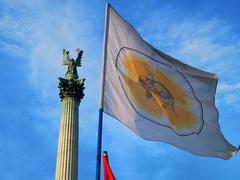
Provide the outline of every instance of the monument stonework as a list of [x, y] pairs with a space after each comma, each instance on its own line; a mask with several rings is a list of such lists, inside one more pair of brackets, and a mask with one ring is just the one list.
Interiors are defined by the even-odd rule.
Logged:
[[78, 145], [79, 109], [79, 105], [84, 95], [83, 91], [84, 89], [84, 83], [85, 79], [78, 79], [77, 66], [81, 66], [81, 60], [83, 51], [77, 48], [78, 56], [75, 61], [74, 59], [70, 59], [69, 52], [63, 48], [63, 55], [64, 57], [63, 64], [69, 66], [66, 75], [65, 73], [65, 78], [59, 78], [59, 86], [60, 91], [59, 95], [61, 99], [62, 105], [60, 128], [58, 144], [58, 148], [56, 168], [55, 180], [78, 180]]

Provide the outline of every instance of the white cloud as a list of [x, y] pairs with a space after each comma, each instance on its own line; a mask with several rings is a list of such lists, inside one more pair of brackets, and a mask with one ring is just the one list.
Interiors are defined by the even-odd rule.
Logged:
[[224, 99], [224, 100], [227, 105], [231, 105], [237, 102], [238, 99], [236, 94], [229, 94], [225, 96]]
[[235, 91], [240, 89], [240, 83], [232, 84], [222, 83], [218, 85], [218, 90], [221, 91], [225, 92], [228, 91]]
[[232, 78], [236, 78], [238, 71], [235, 67], [240, 65], [239, 56], [240, 58], [240, 37], [235, 34], [229, 24], [223, 20], [216, 18], [205, 19], [204, 12], [190, 16], [181, 14], [182, 12], [170, 7], [156, 11], [151, 11], [145, 15], [141, 25], [139, 29], [142, 35], [150, 42], [160, 49], [167, 52], [171, 55], [189, 64], [205, 70], [214, 72], [223, 77]]
[[[14, 1], [4, 1], [4, 7], [3, 18], [1, 18], [0, 23], [0, 36], [4, 37], [5, 41], [0, 41], [3, 50], [16, 56], [24, 55], [29, 67], [29, 79], [39, 92], [40, 96], [43, 100], [55, 97], [57, 93], [57, 76], [64, 76], [64, 71], [66, 71], [66, 67], [62, 66], [62, 49], [65, 48], [69, 49], [73, 58], [75, 58], [76, 54], [73, 50], [79, 47], [84, 50], [83, 60], [82, 64], [84, 67], [79, 69], [80, 73], [86, 75], [88, 92], [86, 93], [92, 92], [91, 96], [96, 96], [95, 89], [97, 89], [99, 84], [98, 79], [98, 74], [100, 73], [101, 55], [101, 40], [102, 36], [98, 33], [104, 28], [99, 25], [100, 21], [98, 15], [99, 11], [92, 11], [92, 9], [86, 8], [86, 4], [83, 2], [77, 2], [78, 6], [73, 3], [68, 3], [63, 6], [55, 6], [55, 4], [50, 4], [45, 1], [24, 1], [18, 0]], [[92, 72], [86, 74], [81, 72]]]
[[217, 88], [217, 89], [220, 94], [219, 101], [224, 103], [229, 106], [234, 107], [237, 111], [239, 108], [239, 98], [238, 98], [240, 95], [239, 91], [240, 89], [240, 83], [231, 84], [225, 83], [220, 83]]
[[23, 58], [25, 53], [23, 48], [21, 47], [17, 44], [13, 43], [9, 43], [2, 41], [0, 41], [1, 50], [7, 53], [7, 54], [17, 56], [21, 58], [21, 57]]
[[169, 6], [156, 11], [149, 11], [141, 21], [140, 31], [144, 38], [161, 50], [166, 52], [171, 55], [184, 62], [191, 65], [204, 70], [215, 73], [220, 77], [218, 90], [221, 94], [218, 101], [220, 101], [228, 105], [234, 105], [239, 107], [238, 101], [233, 97], [232, 92], [234, 90], [239, 90], [240, 84], [236, 83], [231, 85], [230, 82], [240, 82], [239, 70], [240, 64], [239, 58], [240, 56], [240, 36], [236, 35], [230, 25], [222, 19], [214, 17], [206, 19], [204, 16], [204, 12], [199, 13], [192, 16], [185, 15], [181, 15], [182, 12]]

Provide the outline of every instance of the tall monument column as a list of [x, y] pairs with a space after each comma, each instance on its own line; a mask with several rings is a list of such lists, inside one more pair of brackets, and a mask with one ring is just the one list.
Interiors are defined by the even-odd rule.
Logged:
[[59, 78], [59, 86], [60, 91], [59, 95], [61, 99], [62, 105], [60, 128], [58, 144], [58, 148], [56, 168], [55, 180], [78, 180], [78, 137], [79, 115], [79, 105], [84, 95], [83, 91], [84, 87], [84, 83], [85, 79], [78, 79], [77, 66], [81, 66], [81, 60], [83, 51], [77, 48], [78, 56], [76, 60], [69, 58], [69, 52], [64, 49], [63, 52], [64, 59], [63, 64], [68, 65], [68, 69], [66, 75], [65, 73], [65, 78]]

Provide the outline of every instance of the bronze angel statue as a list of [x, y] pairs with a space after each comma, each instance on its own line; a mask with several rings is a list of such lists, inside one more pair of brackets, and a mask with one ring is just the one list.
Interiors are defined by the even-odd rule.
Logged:
[[68, 65], [68, 69], [66, 75], [65, 73], [65, 78], [70, 80], [71, 79], [78, 79], [77, 66], [81, 66], [81, 60], [83, 52], [81, 49], [77, 49], [78, 53], [78, 56], [75, 61], [73, 58], [70, 59], [69, 53], [70, 52], [65, 49], [63, 49], [63, 53], [64, 59], [63, 63], [64, 65]]
[[69, 51], [68, 51], [65, 49], [63, 49], [63, 65], [68, 65], [67, 73], [65, 74], [65, 78], [63, 78], [59, 77], [59, 86], [60, 91], [59, 95], [62, 101], [65, 97], [74, 97], [78, 99], [79, 101], [83, 98], [84, 94], [83, 91], [85, 78], [81, 79], [78, 79], [77, 66], [81, 66], [81, 60], [83, 52], [81, 49], [77, 49], [78, 53], [76, 60], [72, 59], [73, 58], [70, 59]]

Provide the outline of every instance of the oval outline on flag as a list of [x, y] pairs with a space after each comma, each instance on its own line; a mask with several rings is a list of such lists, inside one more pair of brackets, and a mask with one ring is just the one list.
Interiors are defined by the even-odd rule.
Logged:
[[[193, 88], [190, 83], [184, 75], [178, 70], [174, 68], [169, 65], [162, 62], [160, 62], [152, 57], [138, 50], [127, 47], [122, 47], [119, 51], [116, 58], [115, 65], [115, 66], [122, 89], [128, 101], [132, 107], [135, 112], [143, 118], [154, 123], [159, 125], [163, 127], [170, 128], [176, 135], [183, 136], [187, 136], [195, 134], [199, 134], [203, 128], [204, 124], [203, 115], [203, 109], [202, 104], [197, 97], [195, 93]], [[120, 71], [118, 67], [118, 61], [120, 56], [123, 51], [133, 51], [133, 52], [141, 54], [141, 56], [144, 56], [151, 60], [164, 66], [170, 69], [179, 75], [186, 83], [187, 87], [189, 87], [190, 91], [191, 91], [194, 98], [198, 103], [200, 108], [199, 109], [201, 118], [197, 119], [200, 120], [199, 127], [197, 130], [193, 131], [193, 130], [186, 133], [187, 132], [180, 132], [180, 133], [175, 129], [169, 125], [161, 123], [160, 121], [158, 122], [148, 117], [147, 117], [140, 112], [139, 111], [135, 106], [131, 99], [130, 99], [126, 89], [125, 88], [121, 79]]]

